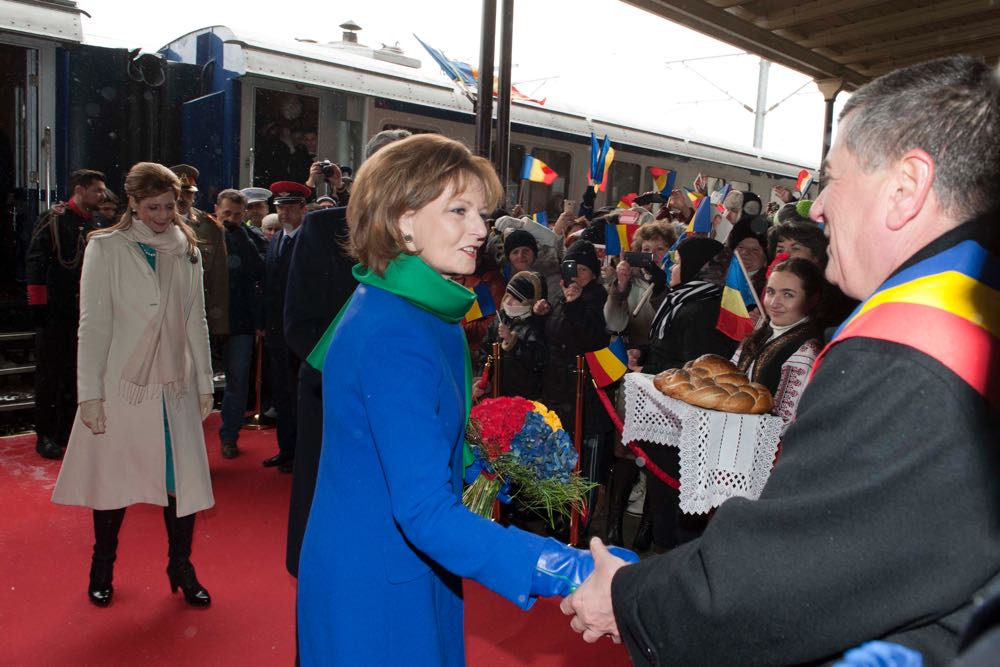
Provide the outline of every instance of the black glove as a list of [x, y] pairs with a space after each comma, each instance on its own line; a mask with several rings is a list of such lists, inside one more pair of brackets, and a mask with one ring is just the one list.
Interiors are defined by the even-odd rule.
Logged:
[[651, 263], [642, 269], [646, 277], [653, 286], [653, 294], [657, 295], [663, 292], [667, 286], [667, 276], [664, 270], [659, 266], [654, 263]]
[[582, 206], [593, 209], [596, 198], [596, 193], [593, 187], [591, 186], [586, 188], [582, 196]]

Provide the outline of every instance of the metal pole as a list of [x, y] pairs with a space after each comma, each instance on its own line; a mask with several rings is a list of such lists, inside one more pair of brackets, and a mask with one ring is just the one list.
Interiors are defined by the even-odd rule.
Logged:
[[[584, 376], [585, 356], [576, 356], [576, 392], [574, 438], [574, 444], [578, 457], [574, 472], [579, 474], [581, 467], [583, 434], [584, 384]], [[574, 505], [571, 511], [570, 522], [570, 545], [575, 546], [579, 543], [580, 514]]]
[[492, 349], [493, 367], [493, 374], [492, 397], [497, 399], [501, 394], [501, 357], [502, 349], [500, 343], [493, 343]]
[[514, 0], [503, 0], [502, 9], [500, 59], [497, 107], [497, 153], [492, 157], [500, 179], [503, 184], [506, 203], [506, 192], [508, 183], [509, 167], [511, 87], [512, 81], [512, 55]]
[[256, 362], [255, 367], [255, 399], [254, 414], [252, 419], [243, 427], [252, 430], [265, 430], [273, 427], [262, 423], [262, 391], [263, 379], [262, 375], [263, 365], [263, 336], [257, 333], [255, 343]]
[[832, 134], [834, 115], [834, 107], [836, 98], [843, 86], [842, 80], [838, 79], [815, 80], [815, 82], [818, 88], [823, 95], [826, 103], [825, 106], [823, 136], [822, 155], [821, 159], [825, 160], [825, 158], [832, 144]]
[[770, 62], [762, 58], [759, 63], [759, 72], [757, 98], [755, 113], [754, 135], [753, 146], [756, 148], [761, 148], [763, 143], [763, 139], [766, 110]]
[[492, 148], [492, 118], [493, 114], [494, 58], [496, 35], [496, 0], [483, 0], [483, 11], [481, 37], [481, 49], [479, 67], [479, 84], [476, 114], [476, 154], [491, 160]]

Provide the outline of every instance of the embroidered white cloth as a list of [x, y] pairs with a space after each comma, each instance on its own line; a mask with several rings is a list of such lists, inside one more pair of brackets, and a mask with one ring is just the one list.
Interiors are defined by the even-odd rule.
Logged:
[[639, 373], [628, 373], [625, 377], [625, 415], [622, 442], [640, 441], [679, 448], [680, 463], [680, 506], [683, 512], [694, 514], [705, 513], [732, 497], [758, 498], [770, 474], [784, 422], [781, 418], [768, 414], [759, 415], [737, 414], [702, 409], [664, 395], [653, 385], [652, 376]]

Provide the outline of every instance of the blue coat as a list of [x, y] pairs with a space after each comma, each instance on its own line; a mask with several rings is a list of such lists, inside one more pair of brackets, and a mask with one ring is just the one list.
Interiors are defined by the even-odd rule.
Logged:
[[469, 353], [460, 324], [449, 324], [401, 298], [375, 287], [359, 286], [332, 342], [323, 370], [324, 435], [318, 479], [299, 562], [298, 611], [299, 650], [302, 666], [464, 665], [462, 577], [474, 579], [523, 608], [531, 606], [531, 577], [543, 547], [544, 538], [513, 528], [506, 528], [470, 513], [461, 503], [464, 426], [464, 356]]

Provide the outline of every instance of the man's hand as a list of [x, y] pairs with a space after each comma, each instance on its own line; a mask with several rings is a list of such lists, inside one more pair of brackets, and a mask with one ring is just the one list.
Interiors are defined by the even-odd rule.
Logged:
[[318, 161], [311, 164], [308, 177], [305, 184], [314, 189], [318, 189], [319, 185], [323, 182], [322, 165], [321, 161]]
[[567, 286], [565, 284], [561, 284], [565, 302], [569, 303], [574, 301], [582, 295], [582, 289], [575, 281]]
[[103, 407], [104, 400], [99, 399], [84, 401], [79, 404], [79, 413], [81, 421], [91, 430], [94, 435], [104, 434], [106, 430], [106, 419]]
[[620, 643], [621, 639], [614, 615], [611, 598], [611, 583], [616, 571], [627, 565], [626, 561], [611, 554], [599, 538], [594, 537], [589, 544], [594, 561], [594, 571], [576, 591], [561, 601], [560, 608], [564, 614], [572, 617], [570, 624], [573, 630], [583, 635], [584, 642], [593, 643], [605, 635], [609, 635], [615, 643]]

